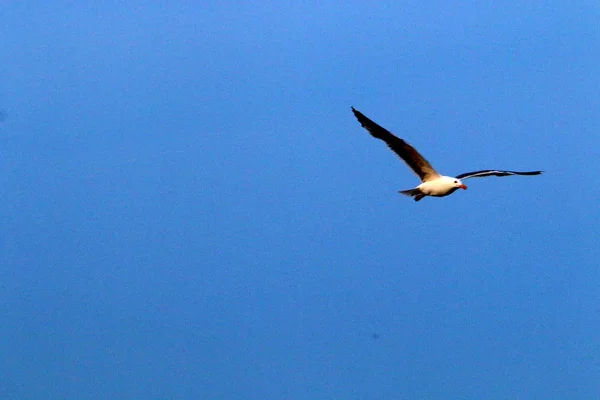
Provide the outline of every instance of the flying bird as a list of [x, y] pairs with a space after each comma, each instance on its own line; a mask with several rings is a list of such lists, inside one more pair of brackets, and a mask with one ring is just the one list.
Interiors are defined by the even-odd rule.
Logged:
[[413, 147], [401, 138], [399, 138], [364, 115], [353, 107], [352, 111], [359, 122], [372, 136], [384, 141], [388, 146], [392, 150], [418, 175], [422, 183], [413, 189], [398, 191], [402, 194], [413, 197], [416, 202], [427, 196], [443, 197], [451, 194], [459, 189], [468, 189], [461, 181], [465, 179], [492, 176], [527, 175], [538, 175], [543, 173], [543, 171], [534, 171], [524, 172], [497, 170], [483, 170], [465, 173], [453, 177], [440, 175], [422, 155]]

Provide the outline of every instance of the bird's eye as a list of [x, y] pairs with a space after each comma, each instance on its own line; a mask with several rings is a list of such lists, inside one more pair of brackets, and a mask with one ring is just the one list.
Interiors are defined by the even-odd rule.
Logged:
[[459, 181], [455, 180], [454, 183], [457, 183]]

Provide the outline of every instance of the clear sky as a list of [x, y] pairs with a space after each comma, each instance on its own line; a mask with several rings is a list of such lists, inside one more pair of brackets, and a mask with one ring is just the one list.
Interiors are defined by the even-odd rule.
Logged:
[[[599, 149], [600, 145], [600, 9], [594, 1], [507, 2], [225, 1], [194, 2], [2, 2], [0, 9], [1, 58], [0, 69], [0, 179], [2, 228], [0, 232], [0, 399], [600, 399]], [[441, 199], [427, 198], [417, 203], [396, 191], [414, 187], [419, 180], [380, 142], [363, 130], [350, 112], [351, 105], [414, 145], [443, 173], [451, 175], [486, 168], [547, 171], [543, 176], [468, 180], [469, 189]]]

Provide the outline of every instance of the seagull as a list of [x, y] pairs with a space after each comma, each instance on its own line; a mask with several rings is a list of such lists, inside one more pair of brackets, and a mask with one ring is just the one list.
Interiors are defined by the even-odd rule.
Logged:
[[401, 138], [399, 138], [364, 115], [353, 107], [351, 107], [353, 113], [359, 122], [372, 136], [385, 142], [419, 177], [422, 183], [413, 189], [399, 191], [401, 194], [413, 197], [416, 202], [427, 196], [442, 197], [449, 195], [459, 189], [467, 190], [467, 187], [461, 181], [465, 179], [492, 176], [527, 175], [538, 175], [543, 173], [543, 171], [534, 171], [524, 172], [497, 170], [483, 170], [465, 173], [453, 177], [440, 175], [422, 155], [413, 147]]

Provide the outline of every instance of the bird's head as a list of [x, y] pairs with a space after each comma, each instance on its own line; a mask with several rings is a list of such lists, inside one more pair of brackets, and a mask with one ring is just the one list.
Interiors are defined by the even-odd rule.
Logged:
[[451, 178], [452, 180], [453, 187], [458, 188], [456, 189], [460, 188], [464, 190], [468, 189], [467, 188], [467, 186], [463, 184], [461, 180], [456, 178]]

